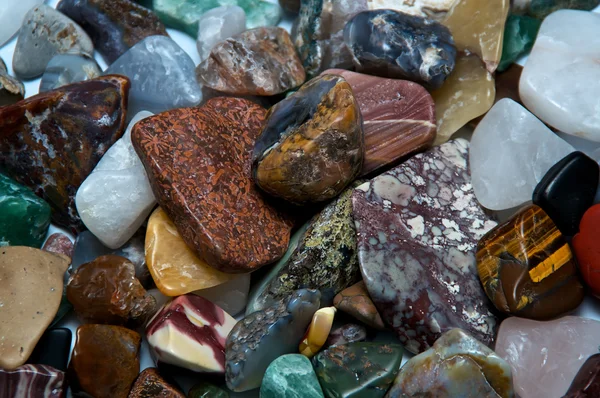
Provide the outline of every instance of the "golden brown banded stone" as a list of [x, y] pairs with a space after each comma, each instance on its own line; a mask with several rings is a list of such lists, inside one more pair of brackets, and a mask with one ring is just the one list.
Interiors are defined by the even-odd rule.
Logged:
[[490, 231], [480, 240], [476, 257], [479, 275], [487, 295], [498, 309], [506, 313], [522, 317], [541, 320], [555, 317], [573, 309], [580, 304], [584, 296], [584, 289], [577, 274], [576, 263], [568, 243], [549, 216], [538, 206], [532, 205], [522, 209], [509, 220]]

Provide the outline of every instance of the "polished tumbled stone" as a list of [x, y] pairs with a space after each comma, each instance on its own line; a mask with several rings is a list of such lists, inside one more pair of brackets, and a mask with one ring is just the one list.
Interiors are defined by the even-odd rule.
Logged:
[[563, 398], [588, 398], [600, 396], [600, 354], [595, 354], [587, 359], [575, 377], [567, 393]]
[[92, 79], [102, 75], [102, 70], [94, 59], [85, 55], [77, 54], [57, 54], [47, 64], [46, 69], [40, 81], [39, 92], [45, 92], [73, 83]]
[[50, 366], [35, 364], [31, 364], [22, 366], [13, 370], [8, 370], [0, 369], [0, 396], [8, 398], [62, 398], [66, 396], [68, 383], [65, 373]]
[[541, 24], [540, 20], [531, 17], [512, 14], [508, 16], [506, 23], [503, 42], [502, 57], [497, 69], [500, 72], [504, 71], [513, 63], [517, 61], [519, 57], [529, 52], [533, 46]]
[[267, 369], [260, 388], [260, 398], [323, 398], [324, 396], [311, 363], [305, 356], [298, 354], [288, 354], [279, 357], [272, 362]]
[[38, 364], [50, 366], [61, 371], [66, 371], [71, 350], [72, 333], [70, 329], [66, 328], [53, 328], [45, 331], [36, 345], [34, 350], [28, 359], [28, 364]]
[[223, 6], [215, 8], [203, 14], [198, 21], [197, 47], [201, 62], [208, 58], [213, 47], [218, 43], [228, 38], [241, 33], [246, 29], [246, 14], [242, 8], [236, 5], [231, 6]]

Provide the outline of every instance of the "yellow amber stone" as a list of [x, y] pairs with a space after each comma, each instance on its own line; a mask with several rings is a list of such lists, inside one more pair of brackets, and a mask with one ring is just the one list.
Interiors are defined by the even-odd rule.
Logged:
[[300, 353], [309, 358], [311, 358], [318, 353], [325, 343], [331, 330], [336, 311], [336, 307], [326, 307], [318, 310], [314, 315], [304, 338], [300, 344], [299, 349]]
[[455, 69], [440, 89], [436, 90], [431, 93], [435, 106], [438, 130], [434, 145], [444, 144], [456, 132], [470, 121], [487, 112], [494, 103], [496, 92], [494, 78], [486, 69], [479, 57], [473, 54], [458, 53]]
[[197, 257], [191, 249], [187, 246], [174, 225], [165, 212], [159, 207], [152, 214], [148, 222], [145, 243], [145, 251], [146, 263], [158, 289], [166, 296], [178, 296], [194, 291], [208, 288], [222, 284], [240, 276], [235, 274], [226, 274], [213, 268]]
[[461, 51], [468, 51], [479, 55], [486, 65], [489, 72], [493, 73], [501, 60], [504, 31], [510, 5], [510, 0], [461, 0], [450, 9], [442, 23], [449, 28], [454, 38], [457, 48]]

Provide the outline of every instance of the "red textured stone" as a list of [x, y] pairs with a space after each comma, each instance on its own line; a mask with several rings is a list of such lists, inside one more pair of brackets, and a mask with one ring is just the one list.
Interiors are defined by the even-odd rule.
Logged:
[[48, 238], [44, 244], [42, 250], [65, 255], [71, 259], [73, 255], [74, 247], [73, 242], [65, 235], [61, 233], [55, 233], [48, 237]]
[[600, 204], [596, 204], [586, 211], [580, 223], [579, 229], [579, 233], [575, 235], [572, 241], [572, 245], [579, 264], [579, 268], [582, 276], [594, 295], [600, 298]]
[[160, 205], [174, 223], [185, 242], [203, 259], [210, 265], [224, 272], [241, 273], [253, 271], [282, 257], [287, 248], [292, 223], [265, 200], [255, 185], [251, 177], [252, 152], [265, 120], [266, 109], [245, 99], [220, 97], [211, 99], [202, 107], [176, 109], [147, 118], [137, 123], [132, 130], [133, 145], [146, 169], [155, 195]]

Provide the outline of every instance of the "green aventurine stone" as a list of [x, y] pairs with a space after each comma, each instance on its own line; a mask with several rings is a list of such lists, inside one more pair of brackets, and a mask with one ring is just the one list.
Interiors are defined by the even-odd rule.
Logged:
[[50, 223], [51, 213], [51, 208], [45, 201], [38, 197], [29, 189], [4, 175], [0, 174], [0, 246], [10, 245], [13, 246], [27, 246], [40, 248], [46, 235]]
[[227, 5], [236, 5], [242, 8], [246, 14], [246, 25], [248, 29], [264, 26], [275, 26], [281, 20], [281, 8], [278, 4], [272, 3], [262, 0], [153, 0], [153, 9], [165, 25], [176, 29], [183, 30], [196, 39], [198, 31], [198, 20], [204, 13], [214, 8]]
[[518, 15], [509, 15], [505, 27], [502, 57], [497, 70], [504, 71], [522, 55], [528, 53], [531, 49], [534, 43], [541, 24], [540, 20], [531, 17]]
[[260, 398], [323, 398], [324, 396], [310, 361], [304, 355], [298, 354], [288, 354], [280, 357], [273, 361], [267, 369], [261, 384], [260, 393]]
[[358, 342], [330, 347], [318, 354], [313, 360], [314, 368], [326, 398], [374, 398], [383, 397], [391, 385], [399, 370], [402, 359], [403, 350], [402, 346], [395, 344], [385, 344], [373, 342]]
[[188, 394], [188, 398], [229, 398], [229, 394], [222, 389], [214, 385], [207, 382], [200, 382], [191, 388]]
[[532, 0], [528, 6], [528, 15], [541, 20], [553, 12], [562, 9], [591, 10], [600, 4], [600, 0]]

